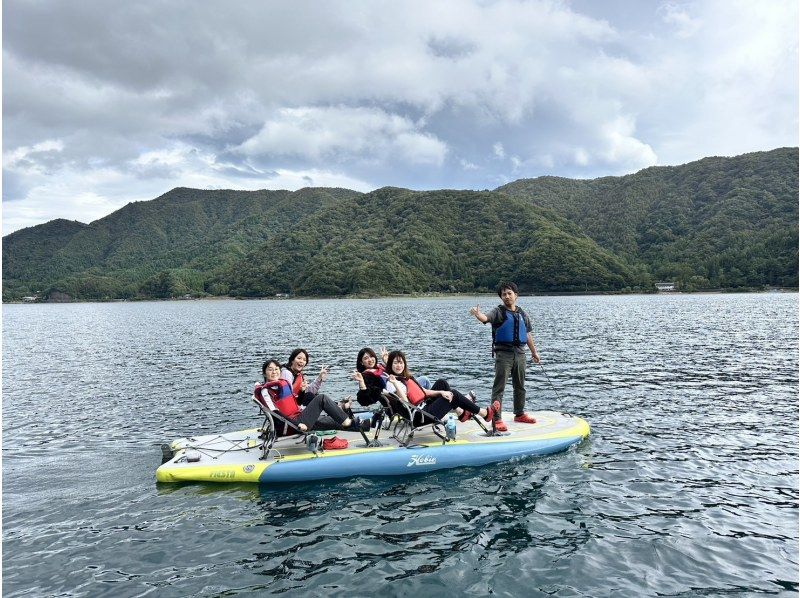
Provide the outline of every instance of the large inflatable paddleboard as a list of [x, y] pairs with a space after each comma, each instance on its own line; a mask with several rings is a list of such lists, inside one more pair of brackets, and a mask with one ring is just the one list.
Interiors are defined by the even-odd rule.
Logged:
[[474, 421], [458, 423], [456, 439], [445, 443], [432, 432], [430, 427], [417, 430], [411, 444], [407, 448], [391, 437], [389, 430], [383, 430], [379, 438], [382, 446], [368, 447], [357, 432], [336, 432], [337, 436], [349, 440], [349, 449], [311, 452], [303, 440], [296, 437], [281, 437], [263, 460], [258, 429], [179, 439], [172, 442], [165, 454], [166, 461], [157, 469], [156, 476], [159, 482], [209, 481], [216, 482], [255, 482], [266, 484], [277, 482], [294, 482], [358, 476], [381, 476], [404, 475], [464, 466], [478, 466], [519, 457], [550, 454], [565, 450], [589, 435], [590, 429], [586, 421], [578, 417], [551, 411], [532, 412], [538, 422], [534, 424], [514, 423], [512, 414], [503, 414], [509, 431], [502, 435], [489, 435]]

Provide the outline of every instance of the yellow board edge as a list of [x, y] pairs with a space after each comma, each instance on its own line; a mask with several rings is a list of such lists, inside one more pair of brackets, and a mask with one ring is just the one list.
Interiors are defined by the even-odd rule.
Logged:
[[[382, 447], [368, 448], [364, 447], [319, 454], [287, 455], [279, 461], [252, 463], [248, 464], [178, 467], [170, 463], [164, 464], [156, 470], [156, 478], [158, 482], [205, 481], [212, 482], [258, 482], [262, 473], [271, 465], [280, 462], [301, 461], [318, 458], [334, 458], [351, 455], [397, 450], [398, 447]], [[583, 418], [576, 418], [575, 425], [567, 429], [543, 435], [537, 436], [535, 440], [544, 440], [563, 437], [578, 436], [585, 439], [590, 433], [590, 426]], [[488, 440], [458, 440], [450, 441], [454, 445], [477, 444], [488, 444], [496, 441]], [[441, 446], [440, 441], [423, 444], [422, 446], [429, 447]], [[509, 440], [509, 442], [523, 442], [534, 439], [524, 438], [517, 440]]]

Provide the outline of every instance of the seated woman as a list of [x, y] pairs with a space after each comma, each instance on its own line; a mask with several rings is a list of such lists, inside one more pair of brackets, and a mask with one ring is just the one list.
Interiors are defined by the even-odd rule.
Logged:
[[303, 391], [307, 393], [309, 399], [318, 393], [322, 384], [326, 380], [328, 373], [328, 366], [322, 365], [319, 373], [314, 381], [310, 384], [306, 381], [303, 371], [310, 361], [308, 351], [301, 348], [297, 348], [291, 353], [287, 362], [281, 369], [281, 378], [285, 379], [292, 387], [294, 395], [299, 397]]
[[396, 394], [402, 399], [416, 406], [421, 406], [422, 410], [440, 420], [450, 411], [455, 409], [460, 421], [465, 422], [474, 415], [479, 415], [489, 422], [493, 419], [494, 415], [500, 408], [500, 402], [496, 401], [486, 408], [480, 408], [469, 398], [451, 387], [446, 380], [440, 379], [435, 382], [430, 390], [422, 387], [408, 370], [406, 357], [402, 351], [392, 351], [387, 358], [388, 381], [394, 385]]
[[[322, 429], [361, 430], [366, 431], [370, 430], [370, 421], [349, 417], [340, 406], [328, 396], [321, 393], [309, 397], [305, 391], [301, 391], [300, 400], [293, 392], [292, 385], [286, 380], [281, 377], [281, 366], [277, 360], [271, 359], [265, 362], [262, 367], [264, 383], [256, 385], [254, 393], [268, 406], [296, 424], [300, 431], [306, 432], [312, 428]], [[345, 408], [350, 407], [346, 403]]]
[[[357, 401], [363, 406], [368, 406], [379, 401], [381, 394], [387, 387], [388, 376], [385, 372], [385, 366], [378, 362], [376, 353], [370, 347], [363, 347], [358, 354], [356, 364], [356, 369], [352, 375], [352, 379], [358, 383], [359, 387], [356, 397]], [[389, 357], [383, 349], [384, 357]]]
[[[382, 363], [378, 361], [376, 353], [370, 347], [364, 347], [359, 351], [356, 362], [356, 369], [350, 377], [358, 383], [359, 387], [356, 399], [363, 406], [368, 406], [377, 403], [384, 389], [394, 393], [394, 387], [388, 380], [385, 364], [389, 354], [385, 347], [381, 348]], [[416, 376], [415, 380], [425, 389], [431, 389], [431, 384], [426, 376]]]

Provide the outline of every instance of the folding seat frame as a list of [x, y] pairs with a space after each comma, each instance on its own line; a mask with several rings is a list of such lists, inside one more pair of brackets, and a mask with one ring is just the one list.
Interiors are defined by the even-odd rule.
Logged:
[[[444, 431], [444, 422], [422, 409], [425, 404], [414, 405], [399, 398], [396, 394], [384, 391], [381, 396], [380, 401], [383, 411], [383, 419], [388, 419], [393, 438], [402, 446], [408, 448], [417, 430], [430, 426], [434, 434], [442, 440], [442, 445], [450, 441]], [[414, 420], [423, 422], [418, 424]]]
[[319, 436], [310, 430], [306, 432], [301, 431], [296, 423], [282, 415], [278, 411], [272, 410], [261, 400], [253, 395], [252, 400], [258, 405], [260, 412], [265, 418], [259, 429], [259, 439], [263, 440], [261, 445], [262, 453], [259, 459], [265, 461], [273, 452], [276, 460], [282, 459], [284, 455], [274, 446], [277, 439], [290, 436], [278, 436], [276, 425], [276, 420], [284, 424], [284, 430], [293, 430], [297, 433], [291, 437], [292, 440], [301, 439], [297, 444], [304, 442], [315, 455], [324, 450]]
[[[306, 432], [301, 431], [297, 423], [289, 419], [276, 410], [270, 409], [264, 401], [253, 395], [252, 399], [258, 406], [261, 413], [264, 417], [264, 421], [259, 429], [259, 438], [263, 439], [261, 460], [267, 459], [273, 451], [277, 460], [284, 457], [274, 445], [279, 438], [276, 427], [276, 420], [283, 423], [285, 430], [293, 429], [296, 433], [292, 439], [300, 438], [298, 443], [305, 442], [309, 450], [316, 455], [320, 452], [324, 452], [322, 440], [315, 430], [314, 426]], [[370, 440], [363, 431], [359, 430], [368, 448], [381, 446], [379, 442]], [[351, 409], [347, 409], [346, 413], [352, 419], [356, 419]]]

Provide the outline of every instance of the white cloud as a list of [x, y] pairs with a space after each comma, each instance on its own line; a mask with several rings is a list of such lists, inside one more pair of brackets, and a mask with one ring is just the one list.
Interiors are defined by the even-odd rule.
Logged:
[[648, 66], [653, 84], [653, 94], [642, 98], [652, 106], [646, 119], [639, 119], [639, 128], [657, 144], [660, 163], [681, 163], [711, 155], [731, 155], [798, 144], [798, 3], [791, 1], [753, 3], [736, 0], [711, 0], [687, 5], [698, 27], [697, 33], [679, 45], [664, 39], [652, 41], [654, 62]]
[[[250, 172], [248, 177], [239, 179], [232, 186], [230, 177], [225, 174], [226, 165], [215, 162], [215, 156], [184, 144], [178, 144], [168, 149], [157, 151], [146, 151], [120, 168], [112, 167], [100, 167], [87, 171], [70, 167], [63, 168], [53, 177], [36, 172], [28, 173], [27, 195], [24, 201], [3, 201], [3, 235], [58, 217], [88, 223], [104, 216], [131, 202], [152, 199], [175, 187], [187, 187], [205, 189], [225, 189], [233, 187], [246, 190], [269, 189], [295, 190], [310, 186], [341, 187], [366, 192], [375, 188], [366, 182], [331, 169], [279, 169], [274, 171]], [[58, 205], [58, 213], [53, 215], [53, 204]], [[137, 189], [133, 195], [130, 189]]]
[[334, 187], [351, 189], [357, 191], [368, 192], [375, 188], [363, 181], [335, 172], [328, 170], [313, 169], [298, 171], [294, 171], [279, 169], [270, 180], [270, 188], [294, 190], [309, 186], [320, 187]]
[[24, 162], [29, 162], [31, 168], [39, 171], [39, 165], [29, 160], [35, 158], [37, 154], [41, 154], [49, 152], [62, 152], [64, 148], [63, 141], [56, 139], [50, 139], [38, 143], [32, 146], [21, 146], [3, 154], [3, 169], [7, 168], [24, 167]]
[[[681, 163], [711, 154], [728, 155], [798, 143], [798, 4], [794, 1], [694, 0], [631, 4], [625, 11], [614, 10], [619, 4], [577, 0], [475, 0], [342, 2], [235, 3], [224, 11], [207, 2], [141, 0], [109, 11], [100, 0], [75, 3], [13, 2], [4, 7], [4, 221], [26, 203], [43, 219], [76, 213], [85, 204], [89, 221], [99, 204], [70, 202], [70, 197], [106, 197], [109, 207], [132, 200], [152, 198], [177, 185], [246, 188], [271, 186], [274, 181], [349, 180], [359, 189], [390, 184], [415, 188], [486, 188], [494, 181], [546, 174], [585, 177], [627, 173], [654, 163]], [[120, 182], [107, 181], [97, 172], [118, 173]]]
[[683, 38], [687, 38], [692, 36], [698, 31], [702, 24], [698, 18], [694, 18], [682, 8], [676, 4], [672, 3], [666, 3], [659, 7], [659, 12], [663, 20], [676, 28], [676, 36]]
[[180, 164], [184, 162], [186, 158], [186, 148], [182, 146], [166, 149], [162, 149], [151, 151], [146, 151], [133, 160], [132, 164], [143, 167], [157, 166], [161, 165], [172, 166]]
[[258, 133], [233, 150], [249, 156], [289, 156], [305, 158], [313, 162], [327, 161], [337, 163], [352, 160], [373, 161], [400, 160], [410, 164], [426, 164], [441, 165], [447, 153], [447, 146], [434, 136], [420, 131], [415, 123], [406, 118], [377, 109], [336, 107], [321, 108], [306, 107], [279, 110], [263, 127]]
[[[85, 222], [97, 219], [125, 205], [128, 201], [113, 197], [108, 191], [124, 183], [124, 176], [114, 170], [98, 169], [89, 172], [73, 172], [61, 169], [57, 177], [37, 176], [31, 181], [30, 188], [24, 201], [3, 202], [3, 234], [57, 217]], [[58, 215], [52, 216], [53, 205], [58, 205]], [[133, 181], [127, 181], [128, 185]]]
[[634, 136], [634, 126], [633, 119], [620, 117], [611, 122], [604, 124], [602, 129], [604, 145], [601, 149], [601, 156], [608, 165], [624, 164], [635, 170], [656, 164], [657, 158], [655, 153], [651, 147]]

